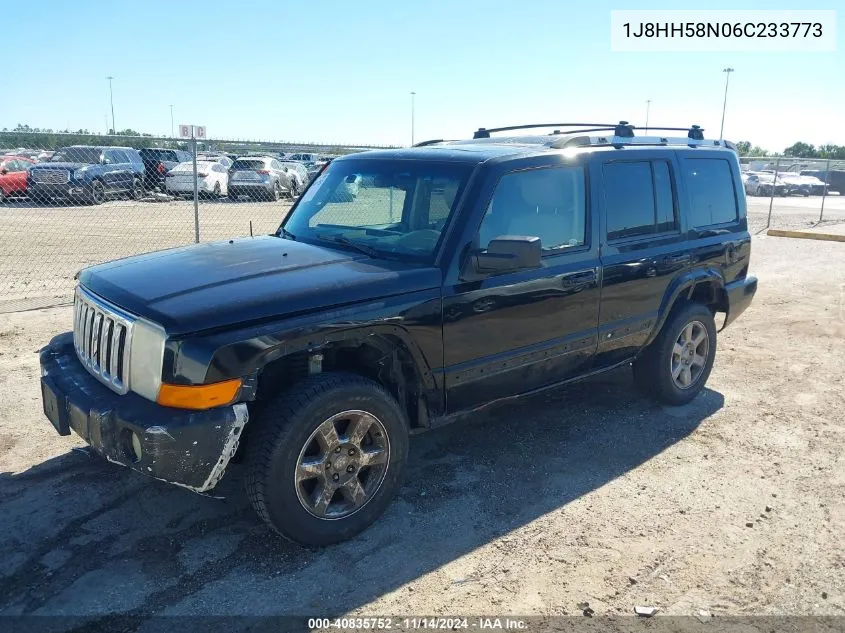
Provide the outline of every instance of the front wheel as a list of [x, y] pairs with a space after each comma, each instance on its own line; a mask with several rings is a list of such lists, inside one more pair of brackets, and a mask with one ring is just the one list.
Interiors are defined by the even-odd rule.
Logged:
[[716, 330], [713, 314], [709, 308], [699, 303], [690, 303], [673, 312], [656, 338], [633, 363], [634, 379], [638, 387], [647, 394], [666, 404], [681, 405], [692, 401], [703, 388], [712, 370], [716, 349]]
[[292, 178], [289, 188], [289, 193], [291, 200], [295, 200], [295, 199], [299, 194], [299, 187], [296, 180]]
[[138, 178], [134, 178], [132, 183], [132, 187], [130, 191], [130, 195], [131, 199], [135, 200], [139, 200], [143, 197], [144, 193], [142, 181]]
[[105, 202], [106, 197], [105, 190], [103, 183], [99, 180], [93, 180], [91, 187], [91, 192], [90, 197], [91, 203], [95, 205], [99, 205]]
[[408, 426], [404, 413], [394, 398], [379, 384], [360, 376], [341, 373], [326, 373], [310, 377], [266, 403], [255, 407], [255, 426], [247, 440], [247, 492], [258, 515], [282, 536], [305, 545], [323, 546], [349, 539], [366, 528], [382, 514], [400, 487], [408, 452]]
[[222, 194], [222, 190], [221, 186], [219, 182], [216, 182], [213, 189], [213, 194], [214, 198], [220, 198]]

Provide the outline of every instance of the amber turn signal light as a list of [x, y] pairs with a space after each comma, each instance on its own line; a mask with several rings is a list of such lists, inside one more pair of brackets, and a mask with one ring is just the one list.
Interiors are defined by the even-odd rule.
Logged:
[[239, 379], [234, 379], [216, 383], [201, 385], [177, 385], [162, 383], [157, 399], [157, 403], [164, 406], [188, 409], [205, 409], [230, 404], [235, 398], [243, 382]]

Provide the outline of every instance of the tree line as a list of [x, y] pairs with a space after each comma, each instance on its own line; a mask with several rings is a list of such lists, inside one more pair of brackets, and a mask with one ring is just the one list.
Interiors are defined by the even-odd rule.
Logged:
[[12, 129], [4, 128], [0, 132], [0, 147], [14, 148], [23, 147], [35, 149], [54, 150], [64, 146], [75, 145], [126, 146], [138, 149], [152, 146], [155, 142], [151, 134], [140, 133], [130, 128], [118, 131], [115, 135], [114, 130], [109, 130], [108, 134], [93, 132], [86, 129], [69, 130], [71, 129], [57, 130], [46, 128], [31, 127], [28, 125], [19, 124]]
[[840, 160], [845, 159], [845, 146], [830, 144], [821, 145], [817, 147], [812, 144], [801, 142], [797, 142], [790, 146], [784, 149], [783, 153], [771, 152], [757, 145], [753, 145], [748, 141], [739, 141], [736, 145], [739, 156], [766, 157], [776, 157], [780, 156], [787, 157], [805, 158], [828, 159], [836, 159]]

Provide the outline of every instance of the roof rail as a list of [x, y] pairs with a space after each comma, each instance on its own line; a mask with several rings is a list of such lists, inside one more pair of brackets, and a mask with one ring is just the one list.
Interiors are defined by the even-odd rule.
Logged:
[[[622, 126], [630, 127], [626, 121], [620, 121], [620, 124], [594, 123], [561, 123], [531, 124], [501, 127], [497, 128], [479, 128], [473, 135], [474, 139], [490, 138], [491, 133], [516, 130], [551, 127], [552, 128], [563, 128], [567, 127], [586, 128], [588, 129], [578, 131], [593, 131], [616, 130]], [[624, 130], [619, 129], [620, 132]]]
[[435, 144], [439, 143], [444, 142], [444, 139], [431, 139], [414, 144], [413, 147], [421, 147]]
[[681, 146], [706, 148], [707, 147], [723, 147], [736, 151], [736, 145], [730, 141], [722, 140], [709, 140], [701, 138], [683, 137], [675, 137], [643, 136], [639, 137], [601, 136], [592, 136], [581, 135], [560, 138], [547, 146], [553, 149], [560, 149], [578, 147], [613, 147], [618, 148], [636, 146], [640, 147], [647, 146]]

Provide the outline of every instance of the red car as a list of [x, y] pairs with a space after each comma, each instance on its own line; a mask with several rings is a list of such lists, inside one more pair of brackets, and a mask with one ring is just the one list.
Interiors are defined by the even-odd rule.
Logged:
[[8, 197], [14, 195], [20, 196], [26, 194], [27, 184], [27, 169], [36, 163], [28, 158], [17, 156], [0, 156], [0, 202], [2, 202]]

